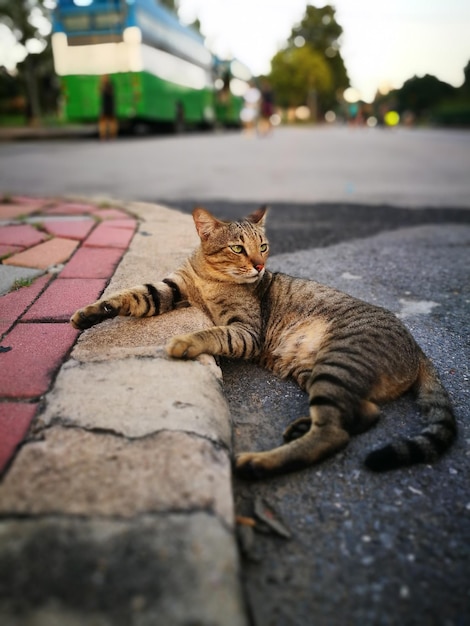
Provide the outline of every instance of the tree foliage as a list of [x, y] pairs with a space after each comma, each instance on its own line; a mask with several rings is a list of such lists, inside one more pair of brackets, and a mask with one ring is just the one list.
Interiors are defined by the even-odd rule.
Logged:
[[431, 110], [438, 104], [447, 98], [451, 98], [455, 94], [456, 89], [447, 83], [441, 81], [434, 76], [428, 74], [422, 77], [414, 77], [406, 81], [403, 85], [397, 92], [397, 105], [400, 112], [410, 111], [418, 117]]
[[377, 94], [373, 105], [376, 114], [380, 119], [383, 113], [389, 110], [396, 110], [401, 114], [402, 118], [411, 120], [417, 124], [428, 123], [440, 125], [466, 127], [470, 126], [470, 61], [463, 70], [464, 76], [464, 82], [460, 87], [456, 88], [432, 75], [426, 75], [422, 77], [415, 76], [406, 81], [400, 88], [393, 90], [386, 94]]
[[470, 94], [470, 61], [469, 61], [463, 71], [464, 73], [464, 82], [461, 87], [461, 92], [464, 94]]
[[178, 9], [179, 1], [177, 0], [159, 0], [161, 4], [165, 6], [169, 9], [176, 13], [177, 9]]
[[[27, 102], [26, 110], [30, 118], [40, 118], [42, 105], [47, 107], [50, 96], [53, 77], [53, 67], [49, 33], [50, 33], [50, 10], [55, 3], [51, 0], [0, 0], [0, 22], [10, 29], [16, 39], [18, 49], [24, 53], [24, 60], [18, 63], [16, 70], [18, 82]], [[45, 86], [50, 89], [39, 89]]]
[[[305, 14], [300, 24], [293, 27], [285, 49], [275, 55], [272, 61], [273, 75], [271, 75], [272, 83], [278, 85], [278, 100], [283, 102], [294, 99], [286, 92], [294, 81], [296, 85], [300, 74], [308, 76], [309, 87], [303, 91], [299, 88], [295, 91], [297, 95], [295, 104], [306, 104], [308, 96], [312, 89], [316, 91], [318, 107], [323, 111], [335, 106], [339, 94], [349, 86], [349, 78], [340, 51], [340, 40], [343, 30], [336, 20], [334, 7], [327, 5], [320, 9], [313, 6], [307, 6]], [[302, 69], [297, 69], [292, 65], [298, 62]], [[282, 77], [283, 71], [287, 74], [295, 73], [291, 78], [287, 75]]]
[[282, 50], [273, 57], [271, 64], [270, 82], [276, 94], [276, 100], [281, 107], [294, 107], [307, 104], [312, 94], [327, 94], [331, 88], [332, 80], [330, 69], [320, 54], [305, 45], [299, 48], [293, 47]]

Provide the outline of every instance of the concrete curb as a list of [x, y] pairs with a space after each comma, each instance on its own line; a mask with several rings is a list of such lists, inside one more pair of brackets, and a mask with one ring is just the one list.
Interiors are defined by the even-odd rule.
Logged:
[[[231, 436], [229, 411], [221, 385], [221, 374], [212, 357], [190, 362], [170, 361], [161, 348], [170, 335], [207, 326], [209, 322], [200, 312], [185, 309], [157, 318], [138, 320], [116, 318], [83, 333], [44, 401], [44, 406], [29, 441], [23, 446], [0, 487], [0, 568], [10, 572], [6, 599], [0, 597], [0, 612], [10, 624], [135, 624], [185, 624], [244, 625], [246, 620], [240, 584], [238, 555], [235, 541], [230, 462]], [[106, 292], [162, 278], [180, 264], [197, 242], [192, 218], [161, 206], [133, 202], [123, 206], [139, 219], [140, 225]]]
[[67, 138], [88, 137], [98, 133], [98, 128], [97, 124], [90, 124], [86, 125], [68, 125], [52, 127], [31, 127], [27, 126], [19, 127], [6, 127], [0, 128], [0, 142], [24, 140], [67, 139]]

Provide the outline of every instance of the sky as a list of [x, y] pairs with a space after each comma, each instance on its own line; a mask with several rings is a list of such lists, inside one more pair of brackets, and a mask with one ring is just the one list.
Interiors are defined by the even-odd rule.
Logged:
[[[386, 2], [378, 0], [330, 0], [336, 10], [336, 19], [343, 29], [341, 51], [352, 85], [365, 101], [372, 101], [378, 88], [384, 91], [400, 87], [408, 78], [430, 74], [455, 86], [460, 86], [464, 80], [463, 69], [470, 60], [470, 0], [390, 0]], [[202, 32], [213, 52], [222, 56], [234, 56], [247, 65], [255, 75], [269, 72], [271, 58], [286, 42], [293, 26], [303, 18], [307, 4], [306, 0], [180, 0], [180, 18], [188, 23], [199, 17]], [[319, 1], [308, 3], [320, 8], [327, 3]]]

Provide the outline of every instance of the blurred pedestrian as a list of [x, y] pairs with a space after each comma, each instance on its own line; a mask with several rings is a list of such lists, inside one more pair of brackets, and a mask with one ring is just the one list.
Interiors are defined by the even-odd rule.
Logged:
[[244, 96], [244, 104], [240, 114], [245, 133], [249, 135], [253, 133], [257, 125], [259, 114], [260, 102], [261, 94], [255, 83], [252, 80]]
[[267, 79], [262, 79], [260, 93], [261, 93], [260, 116], [258, 128], [260, 135], [265, 135], [270, 133], [272, 129], [272, 116], [274, 112], [274, 95], [271, 86]]
[[101, 77], [100, 92], [100, 107], [99, 130], [100, 139], [113, 139], [117, 136], [118, 130], [118, 122], [116, 116], [115, 95], [113, 83], [107, 75]]

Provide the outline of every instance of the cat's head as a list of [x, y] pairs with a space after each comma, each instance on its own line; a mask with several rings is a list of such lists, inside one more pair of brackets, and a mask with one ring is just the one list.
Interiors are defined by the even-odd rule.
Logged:
[[262, 207], [241, 221], [237, 222], [225, 222], [215, 218], [209, 211], [199, 206], [193, 210], [193, 217], [200, 240], [207, 268], [220, 280], [241, 283], [255, 283], [264, 275], [266, 259], [269, 253], [269, 245], [265, 235], [264, 226], [267, 209]]

